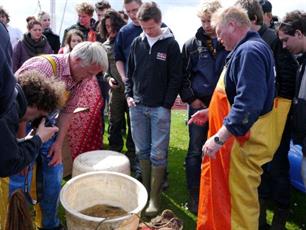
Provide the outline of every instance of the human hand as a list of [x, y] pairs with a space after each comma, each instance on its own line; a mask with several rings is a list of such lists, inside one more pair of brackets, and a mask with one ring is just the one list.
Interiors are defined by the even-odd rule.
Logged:
[[210, 157], [214, 159], [216, 158], [216, 154], [220, 149], [223, 146], [220, 144], [216, 143], [216, 141], [214, 140], [216, 136], [213, 136], [208, 139], [207, 140], [203, 146], [202, 149], [202, 155], [203, 157], [206, 156]]
[[205, 124], [208, 120], [208, 108], [204, 109], [203, 109], [199, 111], [198, 111], [192, 115], [188, 122], [188, 126], [189, 125], [193, 123], [199, 126], [201, 126]]
[[48, 165], [50, 166], [54, 166], [58, 164], [62, 163], [62, 144], [57, 142], [56, 140], [51, 147], [49, 151], [49, 152], [48, 156], [52, 158]]
[[127, 97], [127, 101], [128, 107], [135, 107], [136, 105], [136, 104], [133, 98], [131, 97]]
[[121, 78], [124, 84], [128, 79], [126, 76], [122, 76]]
[[58, 127], [46, 127], [45, 124], [45, 118], [43, 118], [40, 123], [36, 131], [36, 135], [38, 135], [41, 139], [43, 143], [49, 140], [55, 133], [59, 131]]
[[191, 108], [196, 109], [202, 109], [206, 108], [205, 104], [199, 99], [196, 99], [190, 104]]
[[118, 82], [117, 80], [111, 77], [112, 78], [109, 78], [108, 82], [110, 87], [113, 89], [115, 89], [119, 87]]
[[19, 175], [24, 176], [26, 176], [27, 175], [29, 170], [29, 166], [27, 166], [19, 172]]

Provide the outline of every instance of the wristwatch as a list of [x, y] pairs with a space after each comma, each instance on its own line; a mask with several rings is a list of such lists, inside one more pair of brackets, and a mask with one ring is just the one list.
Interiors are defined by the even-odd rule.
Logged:
[[214, 137], [214, 142], [219, 145], [224, 145], [225, 142], [220, 140], [221, 139], [217, 136]]

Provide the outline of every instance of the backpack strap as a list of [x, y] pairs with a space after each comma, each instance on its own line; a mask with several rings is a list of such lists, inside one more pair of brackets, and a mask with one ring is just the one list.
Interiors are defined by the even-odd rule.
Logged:
[[52, 67], [52, 69], [55, 76], [57, 72], [57, 65], [55, 60], [53, 56], [51, 55], [42, 55], [40, 56], [48, 60]]

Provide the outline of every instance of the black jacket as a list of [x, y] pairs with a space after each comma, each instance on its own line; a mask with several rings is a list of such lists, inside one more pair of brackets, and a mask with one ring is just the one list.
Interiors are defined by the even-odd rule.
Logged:
[[187, 41], [184, 45], [182, 50], [183, 76], [183, 81], [182, 88], [180, 94], [182, 101], [185, 102], [192, 103], [196, 99], [200, 99], [208, 107], [210, 100], [221, 73], [223, 69], [225, 63], [225, 59], [228, 53], [220, 43], [215, 40], [215, 41], [206, 34], [202, 27], [200, 27], [197, 32], [195, 36]]
[[10, 38], [5, 26], [1, 23], [0, 24], [0, 119], [12, 105], [14, 100], [15, 87], [16, 81], [12, 71], [12, 58], [11, 60], [12, 53], [12, 49], [10, 41]]
[[19, 172], [33, 161], [34, 161], [38, 154], [41, 146], [42, 142], [39, 136], [35, 135], [32, 139], [25, 141], [21, 142], [17, 142], [16, 135], [20, 118], [23, 116], [26, 110], [27, 104], [25, 97], [20, 87], [16, 86], [17, 96], [15, 101], [14, 99], [13, 105], [9, 111], [5, 115], [0, 118], [0, 138], [1, 142], [0, 147], [0, 177], [5, 177], [13, 175]]
[[125, 93], [126, 97], [134, 97], [135, 102], [150, 107], [157, 107], [162, 106], [169, 109], [171, 108], [178, 94], [182, 80], [180, 49], [178, 44], [171, 33], [168, 28], [164, 28], [163, 36], [150, 48], [149, 43], [143, 33], [138, 37], [132, 43], [128, 60], [128, 66], [127, 77], [128, 79], [125, 85]]
[[299, 144], [302, 145], [302, 151], [305, 157], [306, 155], [306, 101], [306, 53], [304, 53], [300, 60], [301, 60], [301, 65], [298, 72], [296, 88], [295, 97], [293, 101], [293, 117], [292, 121], [293, 127], [293, 140], [295, 144]]
[[267, 27], [264, 24], [258, 32], [264, 41], [271, 47], [275, 61], [276, 73], [276, 95], [284, 98], [291, 99], [295, 96], [294, 95], [296, 82], [296, 75], [298, 68], [298, 64], [296, 60], [292, 54], [288, 50], [283, 48], [282, 44], [274, 30]]
[[90, 24], [90, 28], [87, 28], [81, 25], [79, 22], [73, 25], [68, 28], [65, 29], [64, 32], [62, 43], [62, 46], [65, 46], [65, 42], [68, 31], [73, 30], [71, 29], [76, 29], [81, 31], [83, 33], [84, 41], [87, 41], [88, 39], [88, 34], [92, 28], [95, 32], [95, 21], [92, 17]]
[[57, 54], [60, 48], [60, 37], [58, 35], [54, 34], [52, 30], [48, 29], [43, 32], [43, 33], [46, 37], [55, 55], [56, 54]]

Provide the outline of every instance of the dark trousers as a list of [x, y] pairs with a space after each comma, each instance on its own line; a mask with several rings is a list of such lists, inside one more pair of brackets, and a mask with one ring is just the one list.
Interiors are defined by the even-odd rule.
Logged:
[[125, 97], [123, 92], [118, 90], [114, 90], [110, 93], [109, 114], [109, 148], [112, 150], [116, 151], [121, 152], [124, 144], [122, 130], [122, 124], [125, 123], [125, 116], [127, 119], [127, 123], [128, 127], [127, 131], [126, 146], [129, 154], [130, 153], [135, 152], [135, 146], [132, 138], [130, 126], [129, 111]]
[[[203, 126], [198, 126], [194, 124], [189, 125], [189, 145], [187, 154], [185, 160], [186, 177], [187, 183], [187, 187], [189, 191], [194, 190], [198, 190], [200, 186], [201, 163], [202, 161], [202, 147], [205, 142], [207, 138], [208, 127], [208, 123], [204, 123], [206, 124]], [[188, 115], [189, 118], [200, 109], [194, 109], [190, 107], [189, 106]]]
[[109, 101], [109, 87], [108, 83], [103, 80], [103, 77], [101, 73], [96, 76], [101, 92], [102, 97], [104, 101], [103, 105], [101, 109], [102, 121], [102, 128], [103, 126], [102, 135], [103, 135], [105, 131], [105, 113], [104, 115], [105, 108], [107, 108]]
[[258, 189], [260, 199], [270, 199], [275, 202], [278, 208], [287, 209], [290, 205], [290, 186], [289, 167], [288, 153], [290, 148], [291, 132], [291, 123], [288, 118], [284, 130], [282, 137], [280, 145], [275, 154], [271, 162], [266, 164], [262, 167], [264, 171], [261, 177], [261, 183]]

